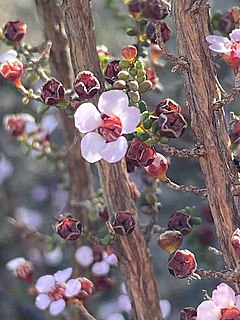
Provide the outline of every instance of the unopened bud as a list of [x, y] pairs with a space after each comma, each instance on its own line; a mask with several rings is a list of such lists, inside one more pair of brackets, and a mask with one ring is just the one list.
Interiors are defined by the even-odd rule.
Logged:
[[177, 250], [178, 250], [182, 243], [183, 237], [181, 233], [181, 232], [174, 230], [168, 230], [166, 231], [160, 235], [157, 241], [159, 246], [170, 254]]

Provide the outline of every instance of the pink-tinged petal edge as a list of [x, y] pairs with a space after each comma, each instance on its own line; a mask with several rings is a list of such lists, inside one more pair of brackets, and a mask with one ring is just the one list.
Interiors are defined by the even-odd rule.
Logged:
[[83, 104], [79, 106], [74, 115], [75, 126], [80, 132], [85, 133], [92, 131], [99, 127], [102, 124], [103, 120], [102, 120], [99, 112], [96, 108], [92, 103], [83, 103]]
[[81, 289], [81, 282], [77, 279], [70, 279], [66, 284], [66, 289], [64, 295], [67, 297], [72, 297], [78, 294]]
[[66, 303], [63, 299], [59, 299], [61, 300], [53, 301], [50, 305], [50, 306], [49, 310], [50, 314], [54, 316], [57, 315], [63, 311], [66, 305]]
[[55, 285], [55, 278], [51, 275], [47, 275], [40, 277], [37, 281], [35, 286], [37, 291], [40, 293], [45, 293], [49, 292], [51, 288]]
[[122, 134], [126, 134], [131, 133], [135, 130], [140, 121], [140, 110], [135, 107], [129, 107], [125, 109], [124, 109], [122, 113], [119, 115], [122, 125]]
[[101, 155], [104, 160], [110, 163], [114, 163], [119, 161], [125, 156], [128, 146], [128, 145], [127, 141], [125, 137], [121, 136], [116, 141], [112, 142], [106, 143], [106, 145], [100, 152]]
[[119, 116], [125, 108], [127, 108], [129, 104], [128, 98], [127, 94], [120, 90], [113, 90], [106, 92], [102, 93], [99, 99], [98, 106], [99, 110], [103, 113], [109, 116]]
[[47, 294], [40, 294], [36, 297], [35, 304], [39, 309], [44, 310], [47, 308], [52, 300], [51, 299]]
[[101, 150], [105, 147], [106, 143], [106, 140], [99, 134], [95, 132], [91, 132], [89, 133], [88, 133], [82, 138], [81, 143], [81, 152], [84, 159], [91, 163], [94, 163], [102, 159]]
[[235, 297], [235, 293], [233, 289], [226, 284], [225, 283], [221, 283], [221, 284], [217, 286], [217, 289], [213, 290], [212, 295], [212, 299], [216, 305], [220, 308], [227, 308], [233, 306], [234, 306], [236, 298]]
[[65, 283], [70, 277], [73, 271], [73, 270], [70, 266], [69, 268], [65, 268], [67, 269], [57, 271], [54, 275], [54, 277], [56, 281], [57, 282], [61, 283]]
[[207, 300], [209, 301], [205, 301], [200, 304], [197, 309], [197, 320], [205, 320], [209, 319], [214, 320], [220, 320], [221, 318], [221, 312], [220, 308], [218, 308], [212, 300]]
[[240, 29], [236, 29], [232, 31], [229, 35], [230, 39], [233, 41], [240, 41]]

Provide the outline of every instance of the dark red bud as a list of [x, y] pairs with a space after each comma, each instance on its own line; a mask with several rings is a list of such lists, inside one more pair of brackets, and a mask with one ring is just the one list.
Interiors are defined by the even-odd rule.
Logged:
[[12, 136], [16, 137], [22, 135], [24, 131], [25, 125], [25, 121], [20, 117], [16, 115], [10, 115], [6, 117], [4, 122], [6, 131], [10, 133]]
[[103, 209], [99, 211], [99, 215], [104, 221], [108, 221], [109, 217], [109, 213], [108, 212], [107, 207], [104, 207]]
[[79, 95], [79, 97], [86, 99], [92, 98], [99, 90], [100, 88], [100, 84], [98, 80], [94, 75], [92, 72], [88, 71], [81, 71], [83, 72], [79, 72], [75, 79], [73, 84], [75, 92]]
[[142, 0], [131, 0], [129, 4], [128, 3], [129, 13], [130, 13], [132, 17], [136, 18], [137, 16], [141, 14], [141, 13], [144, 9], [146, 5]]
[[191, 220], [191, 216], [186, 213], [182, 211], [177, 211], [169, 218], [168, 223], [168, 229], [180, 231], [183, 235], [186, 235], [191, 231], [192, 227]]
[[232, 246], [237, 253], [240, 254], [240, 230], [238, 227], [233, 234], [231, 240], [231, 242]]
[[159, 126], [159, 130], [163, 136], [170, 138], [179, 138], [184, 132], [187, 126], [187, 123], [183, 116], [179, 113], [174, 111], [163, 111], [159, 116], [158, 122]]
[[79, 220], [75, 219], [69, 214], [65, 214], [55, 225], [55, 229], [58, 234], [64, 239], [73, 241], [78, 239], [80, 237], [82, 230], [82, 226]]
[[213, 229], [209, 228], [211, 227], [203, 226], [199, 226], [197, 230], [197, 238], [199, 242], [203, 245], [208, 245], [206, 246], [213, 244], [213, 243], [215, 239], [215, 235]]
[[109, 62], [106, 67], [104, 74], [106, 80], [111, 84], [118, 80], [118, 73], [122, 70], [120, 66], [119, 65], [120, 60], [114, 60], [110, 62]]
[[26, 33], [27, 25], [23, 23], [18, 20], [14, 21], [10, 21], [6, 23], [3, 29], [3, 33], [5, 37], [9, 40], [14, 42], [18, 42], [21, 40], [22, 40]]
[[117, 211], [114, 215], [112, 219], [112, 226], [115, 232], [120, 235], [125, 236], [133, 232], [133, 231], [135, 227], [135, 219], [133, 213], [132, 213], [129, 211]]
[[54, 78], [50, 78], [42, 87], [41, 90], [41, 97], [44, 103], [48, 105], [52, 106], [56, 105], [64, 100], [65, 90], [63, 85], [61, 82]]
[[173, 100], [169, 98], [168, 98], [164, 100], [160, 102], [159, 102], [155, 108], [154, 115], [159, 116], [162, 112], [167, 111], [174, 111], [180, 113], [181, 111], [181, 106], [178, 104]]
[[174, 276], [180, 278], [185, 278], [191, 276], [195, 271], [197, 267], [196, 259], [194, 254], [188, 250], [177, 250], [177, 251], [171, 254], [169, 258], [168, 267], [170, 273]]
[[180, 315], [180, 320], [197, 320], [197, 310], [195, 308], [189, 307], [185, 307], [187, 308], [182, 309]]
[[145, 167], [150, 165], [154, 160], [157, 156], [156, 152], [154, 148], [155, 147], [150, 146], [144, 142], [133, 139], [131, 143], [127, 152], [126, 157], [126, 158], [131, 160], [130, 162], [136, 166]]
[[168, 7], [163, 3], [159, 0], [147, 0], [146, 2], [146, 6], [143, 12], [143, 17], [154, 20], [161, 20], [165, 18], [166, 18], [169, 13]]
[[112, 279], [106, 276], [93, 276], [92, 280], [95, 288], [96, 288], [97, 291], [104, 291], [109, 290], [113, 287], [114, 283]]

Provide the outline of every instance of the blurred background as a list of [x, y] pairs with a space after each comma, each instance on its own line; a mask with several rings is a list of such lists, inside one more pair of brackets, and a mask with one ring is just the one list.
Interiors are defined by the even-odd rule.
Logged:
[[[19, 142], [6, 132], [2, 123], [4, 116], [13, 113], [28, 112], [34, 115], [39, 123], [49, 121], [54, 129], [50, 140], [62, 149], [64, 141], [61, 124], [57, 109], [52, 108], [43, 116], [37, 114], [37, 103], [23, 105], [21, 96], [11, 84], [1, 77], [0, 82], [0, 248], [0, 318], [8, 320], [51, 319], [50, 315], [37, 309], [34, 305], [34, 298], [29, 294], [27, 285], [12, 276], [5, 266], [8, 261], [16, 257], [24, 257], [34, 264], [36, 278], [46, 274], [50, 274], [76, 263], [75, 257], [76, 246], [60, 240], [55, 234], [52, 227], [54, 221], [53, 217], [62, 212], [67, 200], [67, 186], [68, 180], [64, 161], [50, 162], [45, 159], [37, 159], [34, 154], [24, 155], [25, 151]], [[196, 215], [202, 218], [202, 225], [194, 227], [184, 239], [182, 247], [190, 250], [196, 254], [199, 267], [221, 270], [223, 266], [221, 257], [211, 254], [207, 249], [208, 245], [217, 246], [214, 226], [211, 222], [211, 216], [205, 200], [197, 196], [172, 190], [161, 184], [157, 194], [161, 205], [158, 220], [164, 228], [169, 217], [176, 211], [189, 206], [196, 206]], [[178, 320], [181, 309], [189, 306], [196, 307], [203, 299], [203, 289], [207, 290], [209, 295], [218, 282], [210, 280], [185, 279], [180, 280], [171, 276], [167, 269], [168, 254], [158, 247], [155, 234], [150, 244], [158, 286], [163, 308], [167, 314], [166, 319]], [[126, 6], [116, 1], [92, 0], [92, 4], [98, 45], [107, 45], [111, 55], [119, 58], [122, 45], [134, 43], [135, 39], [126, 35], [126, 27], [132, 27], [133, 23]], [[87, 301], [88, 308], [98, 320], [119, 320], [111, 315], [117, 312], [130, 320], [129, 307], [123, 281], [119, 276], [119, 268], [112, 260], [99, 288]], [[25, 22], [28, 26], [25, 42], [35, 46], [44, 41], [42, 26], [33, 0], [10, 1], [0, 1], [0, 24], [4, 25], [7, 21], [18, 19]], [[144, 98], [153, 111], [157, 103], [167, 98], [173, 99], [182, 106], [183, 114], [189, 119], [180, 72], [171, 73], [172, 64], [160, 59], [160, 64], [156, 69], [161, 85], [161, 90], [147, 93]], [[168, 175], [175, 183], [204, 187], [202, 173], [196, 160], [191, 160], [169, 157], [170, 165]], [[21, 230], [12, 226], [8, 221], [11, 217], [27, 225], [30, 229], [38, 231], [51, 238], [49, 242], [30, 241], [28, 236], [21, 234]], [[234, 85], [234, 78], [230, 67], [220, 59], [218, 71], [220, 82], [228, 93]], [[191, 149], [194, 145], [190, 128], [188, 128], [180, 139], [169, 142], [173, 147]], [[130, 174], [130, 179], [135, 182], [143, 193], [147, 192], [146, 173], [139, 169]], [[220, 0], [210, 1], [212, 13], [218, 10], [225, 12], [235, 5], [239, 5], [239, 1], [227, 1]], [[167, 23], [173, 31], [172, 36], [166, 44], [170, 51], [176, 54], [174, 27], [171, 18], [166, 18]], [[239, 98], [226, 110], [226, 121], [229, 121], [229, 110], [238, 110]], [[81, 269], [91, 279], [93, 262], [84, 268], [80, 261]], [[140, 220], [143, 224], [148, 222], [150, 217], [140, 212]], [[8, 48], [0, 42], [0, 53], [5, 52]], [[56, 318], [60, 319], [70, 319], [67, 313]], [[104, 222], [100, 220], [95, 222], [99, 227], [104, 226]], [[141, 209], [142, 199], [138, 199], [137, 204]], [[80, 240], [77, 247], [83, 246]], [[97, 171], [93, 167], [93, 175]]]

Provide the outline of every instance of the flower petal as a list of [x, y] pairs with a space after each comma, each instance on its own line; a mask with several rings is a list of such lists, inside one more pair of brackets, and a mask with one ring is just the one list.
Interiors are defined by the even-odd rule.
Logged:
[[127, 141], [125, 137], [121, 136], [116, 141], [107, 143], [106, 144], [104, 148], [99, 151], [101, 152], [99, 152], [104, 160], [110, 163], [114, 163], [120, 160], [125, 156], [128, 146], [128, 145]]
[[236, 29], [232, 31], [229, 35], [230, 39], [233, 41], [240, 41], [240, 29]]
[[82, 103], [77, 110], [74, 115], [75, 126], [80, 132], [85, 133], [92, 131], [97, 128], [101, 125], [103, 121], [101, 118], [100, 114], [96, 108], [92, 103]]
[[162, 315], [164, 319], [170, 315], [171, 311], [171, 305], [169, 301], [167, 300], [160, 300], [159, 303], [160, 303], [160, 307], [162, 312]]
[[212, 51], [222, 53], [226, 53], [231, 51], [230, 47], [225, 46], [225, 44], [221, 43], [214, 43], [209, 46], [209, 47]]
[[68, 268], [67, 268], [63, 270], [57, 271], [54, 275], [54, 279], [55, 277], [56, 282], [63, 283], [65, 283], [70, 277], [73, 271], [74, 270], [70, 267]]
[[17, 52], [14, 50], [10, 50], [4, 53], [0, 56], [0, 63], [2, 63], [6, 61], [10, 61], [15, 59], [17, 56]]
[[50, 306], [49, 310], [50, 314], [54, 316], [57, 315], [63, 311], [66, 305], [65, 301], [63, 299], [59, 299], [61, 300], [53, 301], [50, 305]]
[[93, 255], [93, 251], [90, 247], [86, 246], [82, 246], [78, 248], [75, 253], [75, 258], [78, 263], [82, 266], [84, 267], [88, 267], [93, 263], [94, 259]]
[[235, 299], [235, 305], [240, 311], [240, 295], [237, 295]]
[[119, 115], [122, 125], [122, 134], [132, 133], [135, 129], [140, 121], [140, 110], [135, 107], [127, 107], [129, 108], [125, 108], [121, 114]]
[[38, 292], [41, 293], [45, 293], [49, 292], [51, 288], [55, 286], [55, 280], [54, 276], [50, 275], [46, 275], [41, 277], [37, 280], [37, 281], [35, 286]]
[[47, 133], [52, 133], [57, 127], [59, 123], [55, 116], [53, 115], [46, 115], [42, 118], [41, 122], [40, 127], [44, 129]]
[[119, 116], [122, 112], [122, 111], [128, 107], [129, 103], [128, 97], [127, 94], [120, 90], [113, 90], [106, 92], [102, 93], [99, 99], [98, 106], [99, 110], [105, 114], [109, 116]]
[[44, 294], [40, 294], [36, 297], [35, 304], [39, 309], [44, 310], [47, 308], [52, 300], [51, 299], [48, 295]]
[[87, 160], [88, 162], [93, 163], [98, 161], [102, 159], [102, 156], [100, 152], [105, 146], [106, 144], [106, 140], [99, 134], [95, 132], [90, 132], [85, 135], [81, 141], [81, 151], [83, 158]]
[[226, 37], [214, 35], [208, 35], [206, 38], [207, 41], [212, 44], [213, 43], [224, 43], [228, 44], [226, 43], [230, 44], [232, 42]]
[[227, 308], [233, 306], [234, 306], [236, 298], [235, 297], [235, 293], [231, 287], [224, 283], [222, 283], [216, 287], [218, 288], [212, 291], [212, 299], [216, 305], [220, 308]]
[[26, 262], [26, 259], [22, 257], [18, 257], [16, 258], [15, 258], [9, 261], [6, 265], [6, 269], [12, 271], [13, 271], [20, 266]]
[[207, 320], [205, 319], [217, 320], [221, 319], [221, 312], [220, 308], [218, 308], [212, 300], [207, 300], [209, 301], [205, 301], [200, 304], [197, 309], [197, 320]]
[[77, 279], [70, 279], [72, 280], [68, 280], [68, 282], [66, 284], [66, 289], [64, 295], [67, 297], [72, 297], [78, 294], [81, 289], [81, 282]]
[[124, 320], [125, 318], [124, 316], [119, 313], [115, 313], [107, 317], [107, 320]]
[[110, 267], [110, 266], [107, 262], [103, 260], [103, 261], [98, 262], [94, 263], [91, 270], [94, 275], [97, 276], [105, 276], [109, 273]]

